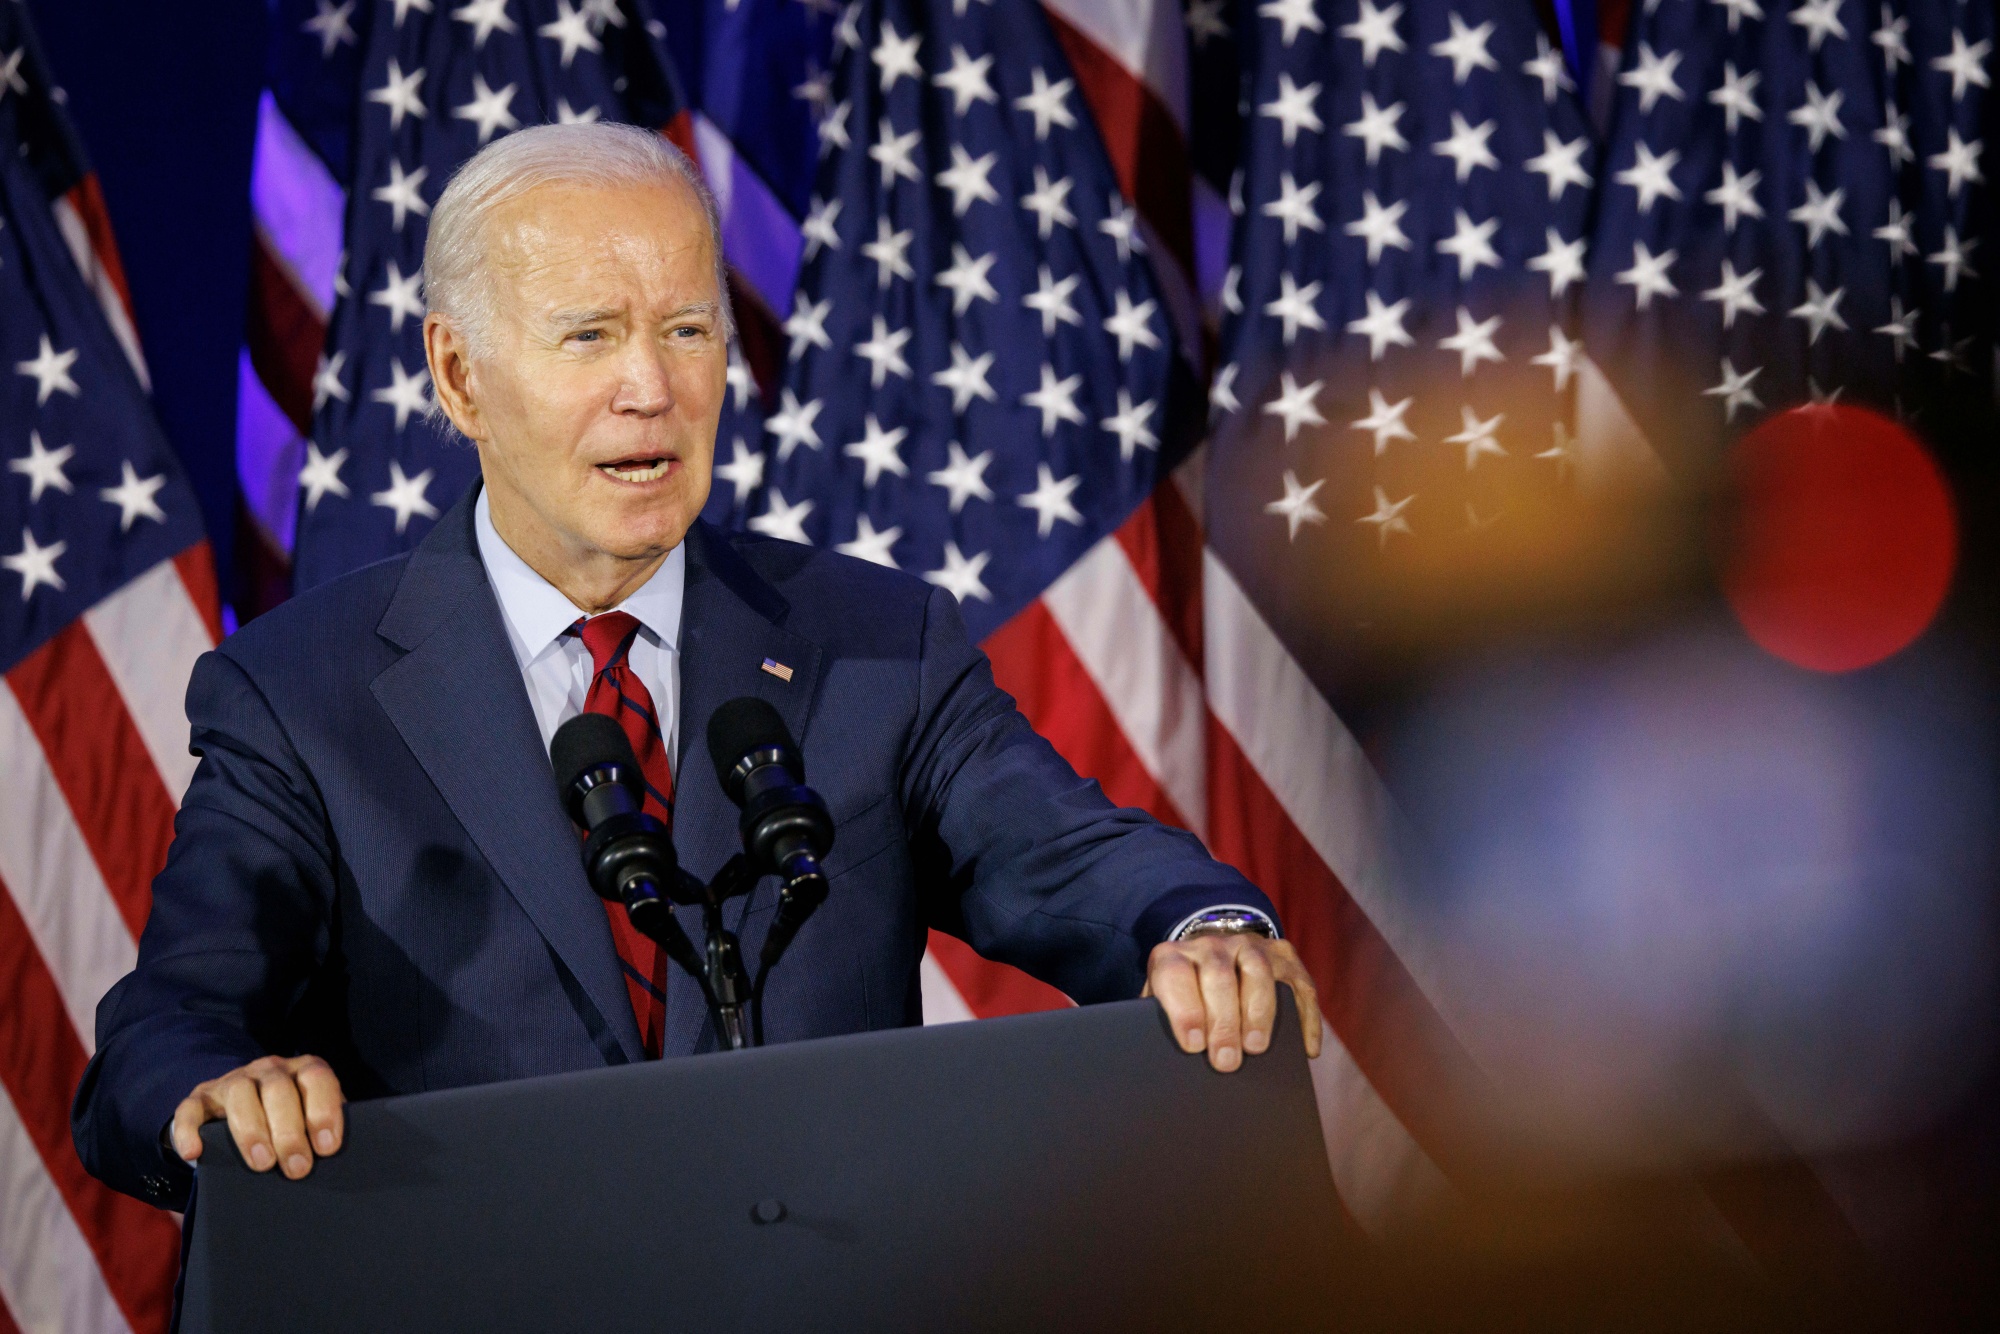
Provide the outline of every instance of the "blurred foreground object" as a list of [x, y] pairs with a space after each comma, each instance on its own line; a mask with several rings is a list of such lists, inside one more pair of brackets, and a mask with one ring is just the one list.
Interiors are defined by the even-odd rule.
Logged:
[[1520, 645], [1439, 680], [1399, 726], [1388, 765], [1423, 859], [1415, 883], [1441, 946], [1451, 955], [1449, 1007], [1495, 1077], [1509, 1127], [1568, 1156], [1625, 1166], [1851, 1149], [1927, 1129], [1983, 1076], [1992, 1051], [1993, 716], [1975, 677], [1945, 649], [1914, 655], [1864, 678], [1808, 674], [1771, 658], [1720, 623], [1696, 622], [1597, 647]]
[[1936, 615], [1950, 586], [1957, 555], [1957, 523], [1943, 477], [1923, 447], [1897, 424], [1862, 409], [1826, 404], [1770, 417], [1738, 444], [1730, 464], [1735, 502], [1723, 585], [1731, 606], [1750, 637], [1778, 657], [1806, 668], [1838, 672], [1872, 665], [1912, 644]]
[[[1416, 1281], [1397, 1298], [1449, 1327], [1558, 1322], [1786, 1328], [1843, 1316], [1924, 1322], [1993, 1298], [1974, 1256], [1994, 1244], [1993, 861], [1993, 305], [1972, 255], [1991, 235], [1984, 152], [1992, 5], [1635, 4], [1604, 134], [1594, 134], [1570, 69], [1523, 3], [1265, 5], [1244, 27], [1247, 120], [1203, 498], [1211, 547], [1207, 611], [1246, 606], [1208, 645], [1209, 677], [1241, 677], [1242, 712], [1287, 739], [1273, 785], [1330, 870], [1326, 1008], [1348, 1064], [1321, 1084], [1342, 1196]], [[1247, 653], [1240, 625], [1270, 628], [1279, 651]], [[1298, 866], [1271, 832], [1267, 873]]]
[[[1430, 953], [1433, 995], [1480, 1070], [1453, 1192], [1388, 1241], [1388, 1253], [1459, 1286], [1460, 1316], [1575, 1315], [1584, 1290], [1624, 1315], [1649, 1282], [1666, 1284], [1670, 1310], [1725, 1328], [1976, 1324], [1994, 1309], [1987, 1251], [1995, 1240], [1995, 753], [1990, 667], [1937, 637], [1865, 673], [1808, 672], [1767, 653], [1714, 611], [1599, 639], [1518, 637], [1437, 672], [1382, 733], [1381, 757], [1408, 834], [1405, 891]], [[1539, 1288], [1535, 1277], [1570, 1285], [1567, 1300]]]

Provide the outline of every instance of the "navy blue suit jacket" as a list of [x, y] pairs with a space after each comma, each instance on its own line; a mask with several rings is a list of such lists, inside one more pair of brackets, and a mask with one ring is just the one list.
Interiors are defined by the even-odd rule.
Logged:
[[[591, 891], [475, 541], [469, 494], [409, 556], [375, 565], [299, 597], [242, 629], [197, 663], [186, 700], [199, 767], [184, 800], [133, 971], [99, 1005], [96, 1049], [73, 1106], [73, 1133], [84, 1165], [108, 1184], [165, 1206], [184, 1201], [192, 1176], [158, 1140], [176, 1104], [197, 1084], [268, 1053], [323, 1055], [353, 1098], [417, 1092], [641, 1060], [641, 1044], [601, 903]], [[837, 822], [829, 896], [771, 975], [764, 1012], [770, 1042], [919, 1023], [924, 929], [937, 926], [1087, 1002], [1137, 995], [1149, 949], [1189, 911], [1225, 902], [1271, 905], [1188, 835], [1111, 804], [1027, 725], [966, 636], [952, 596], [910, 576], [787, 542], [732, 536], [699, 522], [688, 536], [674, 836], [684, 865], [706, 879], [739, 847], [735, 813], [698, 742], [715, 707], [738, 694], [766, 697], [786, 719]], [[688, 977], [669, 976], [666, 1055], [690, 1054], [715, 1044], [699, 991]], [[776, 904], [769, 878], [728, 913], [753, 960]], [[767, 657], [794, 669], [788, 682], [760, 669]]]

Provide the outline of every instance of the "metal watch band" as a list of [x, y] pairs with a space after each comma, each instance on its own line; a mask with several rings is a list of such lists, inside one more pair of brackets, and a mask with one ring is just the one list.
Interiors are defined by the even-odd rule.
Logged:
[[1173, 942], [1206, 935], [1254, 935], [1266, 938], [1278, 938], [1277, 926], [1265, 912], [1247, 905], [1220, 905], [1192, 914], [1177, 925], [1167, 938]]

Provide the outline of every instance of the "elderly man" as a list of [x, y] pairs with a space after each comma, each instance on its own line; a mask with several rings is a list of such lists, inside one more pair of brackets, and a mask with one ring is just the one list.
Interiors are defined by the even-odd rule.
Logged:
[[[625, 126], [541, 126], [496, 142], [464, 166], [434, 207], [425, 260], [427, 353], [440, 411], [477, 450], [483, 479], [414, 551], [305, 594], [238, 633], [197, 664], [186, 700], [199, 764], [133, 970], [100, 1005], [97, 1051], [75, 1100], [74, 1135], [84, 1164], [108, 1184], [168, 1207], [185, 1201], [203, 1122], [223, 1117], [248, 1164], [298, 1179], [342, 1143], [342, 1100], [473, 1084], [695, 1052], [716, 1044], [699, 991], [590, 891], [546, 751], [558, 725], [585, 709], [617, 715], [635, 738], [652, 809], [671, 821], [684, 865], [706, 877], [735, 849], [735, 813], [709, 765], [687, 762], [685, 740], [724, 699], [761, 694], [787, 718], [837, 822], [829, 896], [772, 975], [764, 1010], [773, 1042], [917, 1023], [926, 927], [941, 927], [1088, 1002], [1156, 994], [1184, 1045], [1226, 1072], [1268, 1044], [1279, 981], [1298, 991], [1310, 1051], [1320, 1036], [1310, 983], [1261, 894], [1185, 835], [1110, 804], [1028, 727], [965, 635], [952, 597], [910, 576], [793, 544], [725, 534], [703, 523], [731, 329], [714, 206], [691, 165], [660, 137]], [[751, 958], [775, 910], [774, 879], [731, 907]]]

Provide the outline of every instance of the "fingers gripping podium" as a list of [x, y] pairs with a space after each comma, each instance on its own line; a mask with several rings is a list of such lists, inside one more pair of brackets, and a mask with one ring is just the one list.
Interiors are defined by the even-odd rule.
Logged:
[[191, 1216], [182, 1328], [188, 1331], [646, 1330], [903, 1329], [1181, 1329], [1237, 1327], [1251, 1310], [1260, 1326], [1292, 1328], [1324, 1318], [1346, 1232], [1323, 1150], [1296, 1014], [1286, 994], [1270, 1051], [1227, 1077], [1177, 1048], [1152, 1000], [936, 1028], [861, 1035], [351, 1105], [345, 1147], [298, 1183], [246, 1169], [219, 1123], [210, 1123]]

